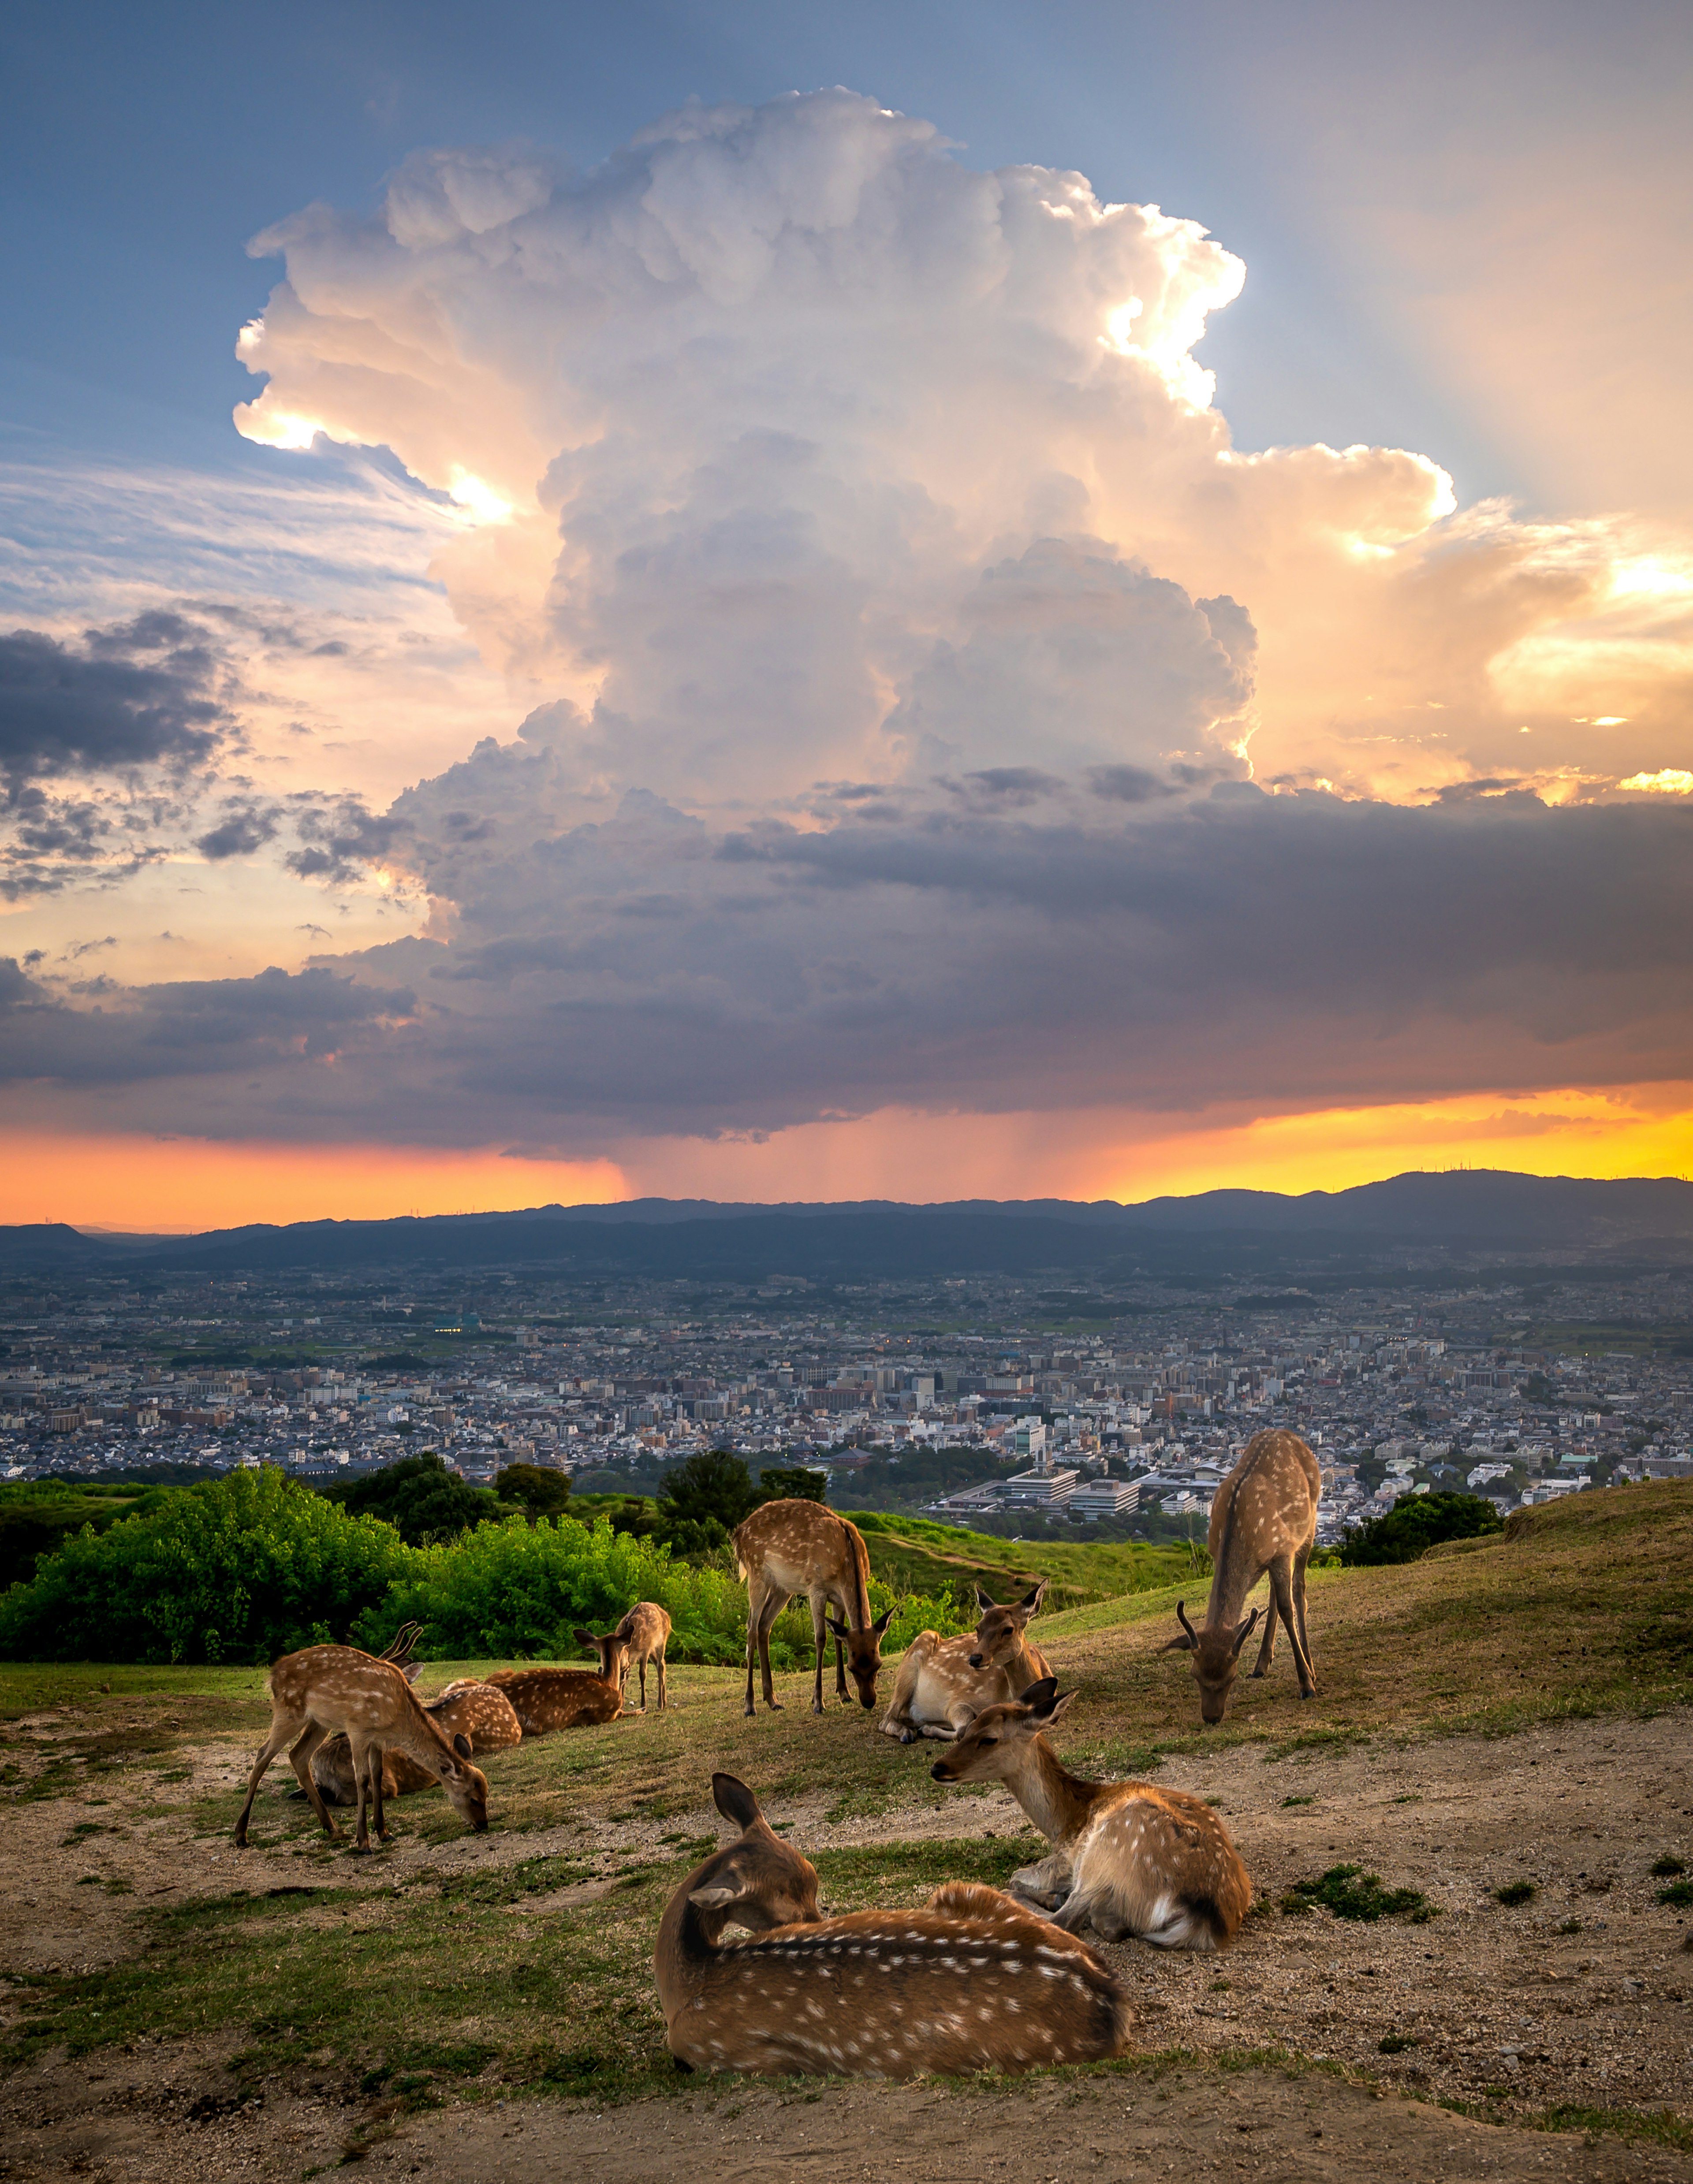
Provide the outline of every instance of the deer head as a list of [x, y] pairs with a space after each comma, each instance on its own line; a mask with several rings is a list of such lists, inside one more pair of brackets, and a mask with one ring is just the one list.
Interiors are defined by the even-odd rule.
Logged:
[[441, 1752], [436, 1769], [446, 1795], [461, 1818], [477, 1832], [487, 1831], [488, 1825], [488, 1781], [483, 1773], [471, 1763], [472, 1747], [469, 1738], [461, 1732], [450, 1737], [450, 1748]]
[[735, 1925], [755, 1933], [794, 1924], [814, 1924], [821, 1919], [816, 1871], [808, 1861], [774, 1833], [764, 1819], [755, 1795], [743, 1781], [724, 1772], [712, 1776], [713, 1799], [720, 1814], [744, 1830], [740, 1839], [705, 1862], [688, 1883], [688, 1902], [698, 1918], [703, 1937], [713, 1946], [724, 1929]]
[[876, 1705], [876, 1682], [881, 1664], [879, 1644], [892, 1618], [891, 1607], [863, 1630], [853, 1631], [832, 1613], [826, 1618], [828, 1629], [844, 1647], [846, 1667], [855, 1685], [860, 1702], [868, 1710]]
[[976, 1646], [968, 1657], [971, 1669], [1006, 1666], [1017, 1655], [1025, 1628], [1040, 1608], [1048, 1581], [1042, 1579], [1019, 1602], [1000, 1606], [978, 1585], [975, 1596], [981, 1614], [975, 1635]]
[[1235, 1629], [1205, 1627], [1197, 1632], [1185, 1613], [1185, 1603], [1178, 1601], [1176, 1611], [1183, 1635], [1168, 1641], [1159, 1652], [1185, 1651], [1193, 1654], [1192, 1670], [1199, 1687], [1203, 1722], [1210, 1726], [1221, 1723], [1238, 1672], [1238, 1657], [1260, 1616], [1260, 1610], [1255, 1607]]
[[1024, 1771], [1031, 1746], [1042, 1732], [1063, 1716], [1078, 1695], [1075, 1691], [1059, 1695], [1056, 1679], [1049, 1676], [1027, 1688], [1018, 1700], [986, 1707], [958, 1736], [944, 1756], [931, 1767], [931, 1778], [943, 1783], [1012, 1780]]
[[599, 1661], [598, 1672], [603, 1680], [620, 1686], [626, 1673], [630, 1649], [627, 1637], [616, 1632], [597, 1636], [582, 1629], [575, 1629], [573, 1634], [576, 1642], [595, 1652]]

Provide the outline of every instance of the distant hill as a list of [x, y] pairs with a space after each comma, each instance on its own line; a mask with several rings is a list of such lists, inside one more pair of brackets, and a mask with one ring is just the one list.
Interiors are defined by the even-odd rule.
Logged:
[[647, 1199], [611, 1206], [546, 1206], [520, 1212], [243, 1227], [187, 1237], [121, 1235], [53, 1223], [0, 1228], [0, 1272], [188, 1272], [528, 1268], [573, 1273], [752, 1280], [784, 1273], [821, 1280], [1045, 1272], [1128, 1275], [1159, 1270], [1268, 1274], [1291, 1264], [1357, 1266], [1406, 1247], [1466, 1252], [1562, 1248], [1580, 1253], [1675, 1250], [1693, 1241], [1693, 1184], [1676, 1178], [1608, 1180], [1539, 1178], [1500, 1171], [1408, 1173], [1333, 1194], [1222, 1190], [1136, 1203], [975, 1201], [919, 1206], [888, 1201], [766, 1206]]

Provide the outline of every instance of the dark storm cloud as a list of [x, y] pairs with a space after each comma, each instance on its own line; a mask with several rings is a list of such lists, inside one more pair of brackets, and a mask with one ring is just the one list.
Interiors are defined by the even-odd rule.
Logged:
[[158, 764], [191, 765], [208, 760], [233, 722], [217, 692], [218, 660], [204, 629], [176, 614], [151, 613], [108, 630], [89, 632], [80, 647], [25, 628], [0, 635], [0, 781], [13, 800], [27, 782], [76, 773], [123, 772]]

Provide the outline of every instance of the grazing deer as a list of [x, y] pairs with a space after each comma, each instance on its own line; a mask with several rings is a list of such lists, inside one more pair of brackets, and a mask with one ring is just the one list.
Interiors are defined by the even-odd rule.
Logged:
[[993, 1705], [977, 1716], [930, 1771], [937, 1782], [1003, 1781], [1054, 1849], [1049, 1858], [1012, 1875], [1011, 1889], [1050, 1911], [1056, 1924], [1075, 1932], [1088, 1923], [1109, 1942], [1130, 1935], [1163, 1947], [1211, 1950], [1233, 1939], [1252, 1902], [1251, 1881], [1226, 1830], [1212, 1809], [1193, 1796], [1142, 1783], [1087, 1781], [1067, 1772], [1043, 1732], [1064, 1713], [1076, 1694], [1057, 1695], [1055, 1679], [1048, 1675], [1010, 1703]]
[[1305, 1621], [1306, 1567], [1314, 1546], [1321, 1481], [1318, 1462], [1304, 1440], [1290, 1431], [1272, 1428], [1254, 1436], [1215, 1496], [1208, 1534], [1213, 1578], [1204, 1623], [1197, 1632], [1179, 1601], [1176, 1612], [1183, 1633], [1159, 1650], [1191, 1652], [1205, 1724], [1221, 1723], [1238, 1670], [1238, 1657], [1260, 1613], [1243, 1614], [1246, 1596], [1267, 1569], [1271, 1590], [1271, 1609], [1253, 1676], [1263, 1677], [1271, 1663], [1278, 1616], [1287, 1630], [1304, 1700], [1316, 1695]]
[[1000, 1606], [978, 1585], [975, 1592], [981, 1615], [975, 1631], [943, 1640], [935, 1630], [919, 1631], [903, 1654], [888, 1713], [880, 1725], [882, 1731], [908, 1744], [925, 1737], [942, 1741], [953, 1737], [986, 1707], [1009, 1700], [1050, 1672], [1046, 1660], [1025, 1636], [1026, 1626], [1040, 1608], [1048, 1581], [1042, 1579], [1020, 1602]]
[[[433, 1699], [422, 1701], [424, 1710], [450, 1739], [461, 1735], [468, 1739], [472, 1755], [507, 1747], [520, 1742], [522, 1728], [502, 1691], [480, 1680], [462, 1680], [450, 1685]], [[355, 1804], [357, 1794], [349, 1740], [338, 1734], [324, 1741], [311, 1756], [311, 1772], [327, 1803], [346, 1806]], [[393, 1750], [383, 1754], [383, 1790], [385, 1797], [416, 1793], [436, 1786], [438, 1775], [403, 1752]]]
[[331, 1841], [339, 1838], [313, 1776], [310, 1762], [318, 1746], [338, 1730], [347, 1735], [358, 1796], [357, 1850], [367, 1851], [366, 1802], [373, 1802], [378, 1837], [385, 1837], [383, 1754], [400, 1752], [430, 1770], [466, 1823], [479, 1832], [487, 1828], [487, 1779], [471, 1762], [471, 1742], [462, 1733], [450, 1738], [417, 1700], [405, 1674], [392, 1663], [346, 1646], [323, 1645], [284, 1656], [271, 1667], [269, 1680], [273, 1707], [270, 1731], [255, 1762], [235, 1833], [237, 1847], [246, 1847], [248, 1822], [259, 1786], [275, 1758], [286, 1748], [299, 1780]]
[[[746, 1713], [752, 1717], [755, 1655], [761, 1667], [765, 1707], [776, 1710], [769, 1659], [769, 1634], [787, 1600], [803, 1593], [811, 1606], [816, 1659], [813, 1712], [822, 1713], [825, 1621], [835, 1641], [837, 1696], [847, 1702], [846, 1671], [849, 1668], [863, 1707], [874, 1708], [880, 1663], [880, 1641], [891, 1618], [891, 1608], [873, 1622], [869, 1607], [869, 1555], [857, 1527], [819, 1503], [802, 1499], [785, 1499], [761, 1505], [737, 1528], [733, 1536], [739, 1572], [748, 1585]], [[846, 1621], [826, 1613], [837, 1606]]]
[[645, 1678], [647, 1661], [657, 1661], [658, 1710], [667, 1710], [666, 1649], [672, 1630], [672, 1619], [663, 1608], [652, 1602], [640, 1602], [629, 1610], [613, 1632], [600, 1637], [578, 1629], [573, 1634], [578, 1641], [600, 1654], [600, 1674], [625, 1693], [630, 1667], [639, 1666], [641, 1713], [645, 1713]]
[[[599, 1725], [614, 1719], [622, 1711], [622, 1694], [616, 1683], [601, 1673], [580, 1669], [537, 1667], [492, 1672], [484, 1680], [504, 1694], [518, 1719], [524, 1738], [534, 1737], [573, 1728]], [[579, 1630], [577, 1638], [595, 1643]]]
[[[767, 1825], [752, 1791], [732, 1775], [713, 1775], [718, 1809], [744, 1832], [696, 1869], [673, 1897], [660, 1926], [654, 1969], [671, 2052], [684, 2069], [901, 2077], [925, 2071], [1009, 2070], [1110, 2059], [1127, 2048], [1131, 2018], [1125, 1990], [1091, 1948], [996, 1890], [962, 1883], [941, 1887], [920, 1910], [871, 1911], [825, 1919], [819, 1912], [815, 1869]], [[732, 1924], [749, 1929], [752, 1940], [724, 1943], [720, 1936]]]

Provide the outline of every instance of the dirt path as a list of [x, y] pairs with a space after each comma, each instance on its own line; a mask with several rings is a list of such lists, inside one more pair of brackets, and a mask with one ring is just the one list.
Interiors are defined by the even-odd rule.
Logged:
[[[1317, 2178], [1366, 2155], [1372, 2176], [1693, 2177], [1693, 2161], [1664, 2149], [1498, 2129], [1456, 2120], [1431, 2103], [1453, 2098], [1528, 2115], [1551, 2107], [1693, 2109], [1693, 1953], [1687, 1908], [1658, 1904], [1653, 1861], [1671, 1853], [1693, 1867], [1693, 1719], [1677, 1713], [1644, 1721], [1576, 1721], [1510, 1738], [1349, 1746], [1298, 1764], [1238, 1747], [1171, 1761], [1158, 1779], [1217, 1801], [1269, 1905], [1299, 1880], [1344, 1861], [1425, 1892], [1439, 1912], [1428, 1925], [1258, 1915], [1226, 1957], [1166, 1955], [1137, 1946], [1107, 1950], [1134, 1996], [1143, 2050], [1282, 2050], [1376, 2077], [1388, 2098], [1328, 2075], [1195, 2066], [1158, 2084], [1143, 2076], [997, 2095], [928, 2088], [832, 2089], [797, 2099], [750, 2090], [707, 2109], [696, 2095], [596, 2116], [563, 2101], [494, 2103], [492, 2086], [469, 2104], [400, 2121], [366, 2157], [383, 2173], [522, 2179], [569, 2162], [597, 2183], [670, 2173], [681, 2150], [711, 2177], [785, 2177], [853, 2163], [897, 2175], [1044, 2177], [1059, 2133], [1066, 2176], [1201, 2171]], [[221, 2053], [181, 2045], [34, 2066], [0, 2085], [0, 2175], [161, 2177], [187, 2163], [209, 2174], [293, 2176], [341, 2157], [353, 2131], [388, 2126], [342, 2088], [265, 2091], [262, 2108], [233, 2113]], [[8, 1887], [0, 1897], [0, 1963], [71, 1970], [130, 1953], [131, 1909], [229, 1890], [298, 1884], [319, 1854], [281, 1844], [248, 1855], [188, 1836], [181, 1802], [226, 1785], [241, 1763], [232, 1743], [173, 1756], [195, 1773], [123, 1811], [83, 1798], [15, 1807]], [[372, 1918], [410, 1869], [486, 1866], [562, 1849], [608, 1862], [690, 1823], [688, 1817], [425, 1842], [412, 1836], [380, 1863], [336, 1860], [335, 1883], [371, 1890]], [[1020, 1832], [1021, 1814], [997, 1791], [827, 1821], [827, 1797], [770, 1802], [769, 1814], [807, 1852], [868, 1842]], [[1492, 1892], [1518, 1880], [1534, 1884], [1532, 1900], [1507, 1909]]]

